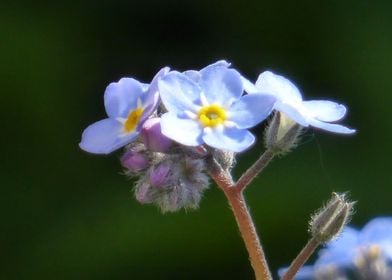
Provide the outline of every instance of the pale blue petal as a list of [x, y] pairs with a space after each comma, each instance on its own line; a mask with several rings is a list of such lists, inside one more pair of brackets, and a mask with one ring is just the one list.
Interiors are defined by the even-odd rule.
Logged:
[[364, 243], [379, 242], [377, 241], [388, 239], [392, 241], [392, 218], [390, 217], [379, 217], [374, 219], [373, 219], [366, 224], [363, 228], [360, 234], [361, 242]]
[[144, 93], [143, 89], [144, 85], [132, 78], [122, 78], [118, 82], [109, 84], [105, 91], [104, 97], [104, 101], [105, 107], [107, 114], [110, 118], [114, 118], [121, 117], [126, 118], [130, 110], [136, 108], [137, 104], [137, 99]]
[[187, 76], [188, 78], [197, 83], [199, 83], [201, 78], [201, 75], [199, 71], [193, 70], [186, 70], [188, 71], [184, 71], [183, 74]]
[[244, 91], [249, 94], [256, 93], [260, 93], [260, 90], [251, 82], [247, 79], [242, 76], [241, 75], [241, 79], [243, 84]]
[[228, 111], [229, 116], [229, 120], [234, 122], [238, 128], [249, 128], [254, 126], [262, 121], [268, 117], [272, 110], [276, 99], [273, 95], [256, 94], [251, 95], [247, 95], [242, 97], [232, 105]]
[[216, 62], [209, 65], [205, 67], [199, 71], [193, 70], [188, 70], [183, 72], [184, 76], [185, 75], [192, 80], [197, 83], [199, 83], [201, 79], [201, 72], [209, 69], [215, 67], [223, 67], [228, 68], [230, 65], [230, 63], [229, 63], [224, 60], [220, 60]]
[[261, 92], [275, 95], [279, 99], [283, 102], [294, 101], [301, 101], [302, 97], [297, 87], [290, 81], [284, 77], [279, 75], [274, 74], [274, 72], [266, 71], [260, 74], [256, 82], [256, 86]]
[[230, 63], [225, 60], [220, 60], [207, 66], [200, 70], [202, 72], [211, 68], [216, 67], [222, 67], [226, 68], [230, 67], [231, 63]]
[[143, 92], [145, 92], [149, 89], [150, 85], [151, 84], [145, 83], [140, 83], [141, 87]]
[[355, 129], [351, 129], [342, 125], [337, 124], [333, 124], [319, 121], [315, 119], [309, 119], [308, 122], [311, 126], [321, 129], [331, 132], [342, 134], [351, 134], [356, 132], [356, 130]]
[[151, 116], [156, 110], [160, 102], [159, 95], [160, 94], [152, 94], [151, 98], [150, 96], [149, 99], [149, 103], [147, 103], [143, 105], [144, 109], [143, 113], [139, 121], [139, 125], [141, 124]]
[[163, 77], [158, 81], [158, 85], [162, 101], [168, 111], [179, 112], [183, 112], [186, 110], [193, 112], [195, 112], [195, 108], [199, 103], [200, 96], [201, 90], [199, 86], [185, 75], [178, 72], [174, 71], [169, 73]]
[[142, 122], [152, 114], [156, 109], [159, 104], [159, 96], [158, 81], [168, 73], [170, 69], [169, 67], [164, 67], [155, 75], [152, 81], [147, 90], [143, 95], [142, 101], [144, 109], [143, 115], [140, 122]]
[[285, 114], [287, 116], [294, 121], [304, 127], [306, 127], [309, 125], [306, 117], [302, 114], [300, 109], [297, 108], [297, 106], [291, 104], [283, 103], [279, 101], [278, 100], [275, 104], [274, 109]]
[[331, 122], [336, 121], [342, 118], [346, 113], [346, 108], [344, 105], [340, 104], [330, 101], [305, 101], [301, 104], [311, 113], [311, 115], [321, 121]]
[[207, 100], [210, 104], [214, 103], [224, 105], [231, 105], [232, 102], [240, 97], [243, 93], [243, 87], [241, 78], [240, 74], [236, 71], [232, 69], [228, 69], [222, 66], [217, 66], [215, 67], [208, 67], [201, 71], [201, 79], [200, 84], [203, 91]]
[[162, 134], [171, 139], [181, 144], [189, 146], [197, 146], [203, 144], [202, 135], [203, 130], [199, 122], [195, 120], [187, 118], [182, 118], [172, 112], [168, 112], [161, 116], [161, 126]]
[[362, 230], [360, 234], [360, 239], [361, 245], [366, 246], [378, 245], [381, 249], [385, 256], [391, 261], [392, 261], [392, 217], [380, 217], [374, 219], [367, 223], [365, 227]]
[[319, 257], [315, 263], [315, 267], [321, 267], [328, 265], [334, 265], [338, 267], [346, 267], [351, 265], [355, 260], [358, 246], [359, 242], [359, 232], [355, 229], [350, 227], [346, 227], [338, 238], [338, 239], [328, 243], [327, 248], [320, 251]]
[[119, 121], [112, 119], [104, 119], [93, 124], [87, 127], [84, 131], [82, 135], [82, 139], [79, 145], [81, 149], [91, 153], [98, 154], [107, 154], [112, 152], [124, 146], [129, 143], [137, 136], [137, 132], [123, 136], [123, 125]]
[[255, 142], [255, 138], [249, 131], [236, 128], [237, 127], [223, 127], [219, 126], [221, 127], [209, 128], [204, 131], [203, 139], [206, 144], [212, 147], [224, 150], [235, 152], [241, 152], [248, 148]]

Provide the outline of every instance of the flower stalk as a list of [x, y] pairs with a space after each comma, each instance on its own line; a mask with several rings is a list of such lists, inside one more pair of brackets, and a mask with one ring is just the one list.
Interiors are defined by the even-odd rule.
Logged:
[[229, 189], [224, 192], [228, 200], [234, 215], [246, 247], [249, 254], [250, 261], [255, 274], [257, 280], [267, 280], [272, 279], [268, 266], [264, 252], [260, 243], [260, 241], [253, 222], [243, 195], [242, 191], [236, 188], [233, 190]]
[[274, 157], [274, 151], [271, 149], [267, 149], [251, 167], [243, 174], [237, 182], [236, 184], [236, 188], [240, 190], [244, 190], [253, 180], [269, 163]]
[[[243, 191], [246, 185], [238, 185], [238, 183], [234, 183], [230, 174], [222, 169], [216, 161], [212, 161], [214, 166], [211, 170], [211, 176], [216, 183], [223, 191], [230, 205], [242, 237], [249, 255], [249, 260], [254, 271], [256, 280], [271, 280], [272, 278], [262, 246], [247, 205], [243, 195]], [[255, 176], [251, 177], [245, 177], [251, 179]]]
[[316, 237], [312, 237], [294, 260], [293, 261], [282, 278], [280, 279], [283, 280], [292, 280], [300, 269], [314, 252], [321, 244]]

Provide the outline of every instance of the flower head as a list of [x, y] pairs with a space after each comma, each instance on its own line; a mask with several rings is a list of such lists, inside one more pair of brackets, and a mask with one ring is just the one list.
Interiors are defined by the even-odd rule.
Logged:
[[344, 134], [350, 134], [355, 132], [355, 130], [338, 124], [332, 123], [343, 118], [347, 111], [345, 106], [331, 101], [322, 100], [304, 101], [300, 92], [294, 84], [283, 76], [277, 75], [269, 71], [265, 71], [259, 75], [255, 85], [243, 78], [243, 83], [246, 91], [251, 94], [260, 92], [272, 94], [278, 99], [274, 106], [274, 109], [283, 113], [302, 126], [305, 127], [311, 126], [332, 132]]
[[144, 84], [132, 78], [121, 78], [118, 82], [110, 84], [106, 89], [104, 96], [104, 104], [108, 118], [99, 121], [87, 127], [82, 134], [82, 139], [79, 145], [84, 150], [91, 153], [100, 154], [107, 154], [126, 145], [135, 139], [138, 135], [144, 122], [157, 108], [159, 101], [159, 96], [157, 84], [159, 79], [170, 70], [166, 67], [159, 71], [150, 84]]
[[237, 71], [228, 68], [229, 64], [224, 61], [219, 61], [199, 71], [189, 71], [182, 73], [173, 71], [161, 79], [158, 83], [162, 101], [168, 111], [162, 116], [161, 125], [163, 134], [179, 143], [189, 146], [198, 146], [204, 143], [215, 148], [237, 152], [241, 152], [253, 144], [255, 138], [247, 129], [254, 126], [266, 118], [270, 114], [276, 98], [271, 95], [249, 95], [243, 96], [243, 87], [241, 76]]
[[182, 154], [166, 154], [160, 161], [156, 159], [156, 163], [148, 169], [144, 176], [141, 176], [135, 187], [135, 197], [140, 203], [147, 204], [154, 204], [158, 206], [162, 212], [174, 212], [183, 209], [194, 209], [198, 208], [204, 190], [208, 188], [209, 182], [208, 177], [205, 173], [206, 169], [205, 163], [203, 159], [194, 159]]

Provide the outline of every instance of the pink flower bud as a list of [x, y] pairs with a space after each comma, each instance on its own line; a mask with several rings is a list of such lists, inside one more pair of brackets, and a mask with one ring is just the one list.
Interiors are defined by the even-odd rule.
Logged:
[[135, 151], [129, 150], [121, 157], [121, 162], [122, 166], [132, 171], [139, 171], [148, 167], [149, 163], [148, 158], [144, 155], [140, 153]]
[[169, 165], [165, 164], [160, 164], [160, 165], [156, 167], [151, 170], [149, 178], [151, 186], [158, 187], [163, 187], [167, 182], [169, 178], [170, 174], [170, 169]]
[[158, 152], [163, 152], [167, 151], [170, 147], [172, 143], [172, 140], [163, 135], [161, 131], [160, 118], [150, 118], [144, 122], [141, 133], [142, 138], [146, 148], [151, 151]]
[[151, 189], [151, 186], [147, 183], [138, 184], [135, 193], [136, 200], [143, 204], [151, 203], [153, 200], [153, 198], [150, 193]]

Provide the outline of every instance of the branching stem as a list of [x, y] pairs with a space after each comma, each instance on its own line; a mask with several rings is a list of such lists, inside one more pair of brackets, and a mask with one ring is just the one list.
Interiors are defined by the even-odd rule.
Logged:
[[242, 175], [238, 181], [237, 180], [236, 187], [237, 189], [242, 190], [246, 188], [253, 180], [268, 164], [273, 158], [274, 154], [273, 150], [269, 149], [267, 149], [251, 167]]
[[243, 195], [243, 189], [237, 188], [229, 173], [221, 168], [215, 161], [214, 164], [216, 166], [211, 169], [211, 176], [220, 188], [222, 189], [228, 200], [232, 210], [249, 255], [250, 262], [255, 273], [256, 280], [270, 280], [272, 279], [265, 256], [264, 252], [261, 246], [253, 221], [251, 217]]

